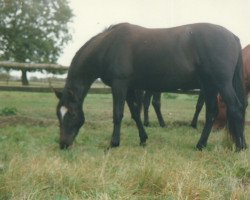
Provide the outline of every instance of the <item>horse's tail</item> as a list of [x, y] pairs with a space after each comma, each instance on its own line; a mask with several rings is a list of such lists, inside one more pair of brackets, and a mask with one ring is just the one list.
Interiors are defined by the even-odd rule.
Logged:
[[[233, 80], [233, 85], [240, 107], [240, 113], [238, 113], [242, 116], [239, 116], [240, 121], [238, 121], [237, 127], [238, 131], [237, 129], [238, 135], [231, 135], [234, 141], [237, 141], [237, 138], [235, 137], [239, 137], [243, 139], [244, 140], [239, 142], [243, 145], [243, 148], [246, 148], [246, 144], [244, 136], [245, 115], [246, 103], [245, 93], [244, 78], [243, 69], [244, 71], [243, 65], [242, 52], [241, 45], [238, 38], [235, 36], [238, 43], [239, 48], [238, 52], [238, 58], [236, 66], [234, 73]], [[229, 128], [229, 132], [232, 134], [232, 130], [236, 131], [234, 125], [231, 123], [228, 124]]]
[[[244, 77], [244, 69], [242, 55], [242, 51], [240, 42], [238, 42], [239, 45], [239, 53], [237, 62], [233, 78], [233, 86], [235, 90], [237, 97], [242, 107], [241, 108], [242, 115], [245, 122], [245, 115], [246, 101], [245, 94]], [[237, 39], [237, 41], [239, 41], [239, 39], [235, 36]]]

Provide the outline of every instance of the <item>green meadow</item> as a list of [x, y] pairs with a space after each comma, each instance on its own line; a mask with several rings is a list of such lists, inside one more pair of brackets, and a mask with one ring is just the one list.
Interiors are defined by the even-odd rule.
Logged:
[[[108, 94], [88, 94], [83, 107], [86, 120], [85, 125], [81, 128], [74, 144], [69, 150], [60, 150], [58, 144], [59, 132], [58, 123], [55, 113], [57, 98], [51, 93], [0, 92], [0, 199], [7, 200], [78, 200], [82, 199], [107, 200], [111, 199], [144, 200], [160, 199], [173, 200], [197, 200], [209, 199], [218, 200], [222, 199], [243, 200], [250, 199], [250, 149], [235, 154], [234, 146], [228, 139], [224, 130], [211, 133], [207, 147], [201, 152], [194, 149], [204, 125], [204, 109], [200, 115], [198, 128], [194, 129], [189, 126], [194, 112], [197, 96], [191, 95], [162, 94], [162, 113], [169, 127], [165, 128], [159, 127], [156, 116], [151, 106], [150, 115], [151, 126], [146, 128], [149, 138], [145, 147], [139, 146], [139, 138], [136, 126], [126, 106], [121, 131], [121, 140], [120, 147], [110, 150], [106, 150], [110, 140], [113, 127], [112, 120], [112, 96]], [[246, 142], [250, 145], [250, 126], [245, 126]], [[250, 122], [250, 108], [248, 107], [246, 120]]]

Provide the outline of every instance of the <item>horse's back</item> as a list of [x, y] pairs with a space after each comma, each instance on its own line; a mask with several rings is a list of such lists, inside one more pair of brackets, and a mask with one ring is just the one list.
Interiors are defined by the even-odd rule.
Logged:
[[91, 52], [92, 59], [91, 64], [98, 66], [99, 76], [106, 84], [111, 85], [113, 79], [127, 79], [132, 88], [162, 91], [166, 91], [178, 89], [192, 89], [200, 87], [198, 73], [202, 72], [205, 74], [216, 75], [218, 79], [226, 71], [233, 72], [228, 79], [232, 79], [234, 68], [237, 62], [238, 56], [239, 42], [231, 32], [221, 26], [203, 23], [197, 24], [192, 24], [171, 28], [158, 28], [152, 29], [126, 23], [123, 23], [112, 26], [102, 33], [91, 42], [89, 46], [89, 51], [85, 49], [86, 52]]
[[[153, 29], [146, 28], [126, 23], [118, 26], [114, 27], [112, 34], [119, 35], [119, 42], [115, 42], [116, 46], [112, 46], [115, 50], [112, 56], [119, 55], [119, 61], [125, 61], [126, 65], [130, 65], [128, 68], [130, 73], [134, 73], [135, 77], [133, 84], [148, 89], [156, 89], [163, 90], [163, 88], [169, 90], [179, 88], [189, 88], [191, 89], [199, 87], [196, 80], [197, 72], [203, 70], [206, 75], [208, 70], [213, 71], [217, 71], [218, 78], [222, 74], [227, 70], [232, 72], [229, 79], [232, 79], [234, 68], [238, 59], [240, 47], [239, 42], [233, 33], [220, 26], [206, 23], [194, 24], [185, 25], [173, 28]], [[125, 71], [123, 65], [121, 71]]]
[[[232, 59], [238, 56], [238, 52], [240, 49], [239, 41], [236, 36], [225, 28], [218, 25], [203, 23], [192, 24], [171, 28], [156, 28], [152, 29], [126, 23], [124, 23], [113, 27], [112, 34], [117, 36], [111, 39], [117, 38], [113, 42], [115, 43], [114, 47], [116, 50], [125, 50], [130, 51], [133, 55], [134, 64], [145, 64], [140, 60], [147, 60], [147, 63], [157, 64], [158, 61], [164, 60], [171, 64], [172, 61], [176, 66], [181, 62], [186, 62], [179, 64], [190, 64], [188, 62], [195, 64], [198, 62], [204, 62], [202, 59], [212, 60], [208, 57], [213, 55], [214, 59], [221, 57], [221, 59], [228, 58], [229, 54]], [[233, 56], [231, 55], [235, 52], [237, 55]]]

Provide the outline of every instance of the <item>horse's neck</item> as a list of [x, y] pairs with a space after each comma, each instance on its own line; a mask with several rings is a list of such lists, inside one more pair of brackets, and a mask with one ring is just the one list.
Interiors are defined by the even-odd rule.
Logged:
[[76, 97], [82, 102], [86, 96], [89, 90], [92, 83], [93, 82], [87, 82], [86, 80], [86, 82], [74, 80], [69, 81], [67, 80], [65, 87], [65, 89], [73, 93], [75, 97]]
[[89, 63], [89, 60], [94, 59], [89, 57], [88, 52], [83, 46], [77, 53], [73, 59], [71, 65], [69, 69], [65, 87], [66, 87], [73, 91], [74, 94], [82, 98], [79, 98], [84, 100], [84, 99], [90, 87], [95, 80], [98, 76], [98, 74], [96, 74], [96, 70], [97, 71], [91, 63]]

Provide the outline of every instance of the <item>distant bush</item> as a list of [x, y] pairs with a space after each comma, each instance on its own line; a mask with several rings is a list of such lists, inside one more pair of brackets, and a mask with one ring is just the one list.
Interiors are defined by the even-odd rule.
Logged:
[[17, 109], [14, 107], [4, 107], [4, 108], [0, 110], [0, 116], [7, 116], [16, 115], [17, 113]]
[[0, 80], [5, 81], [10, 79], [10, 75], [7, 73], [0, 73]]

